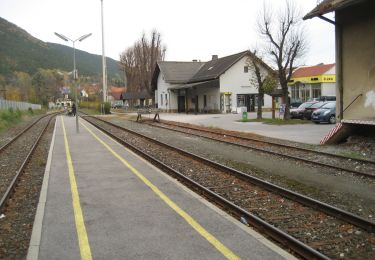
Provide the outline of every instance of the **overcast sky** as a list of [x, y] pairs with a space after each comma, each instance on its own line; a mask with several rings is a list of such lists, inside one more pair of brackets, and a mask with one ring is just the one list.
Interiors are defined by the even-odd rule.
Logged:
[[[161, 33], [163, 42], [167, 45], [166, 60], [183, 61], [190, 61], [194, 59], [205, 61], [210, 60], [213, 53], [222, 57], [249, 49], [259, 44], [260, 40], [256, 30], [256, 18], [263, 5], [263, 0], [191, 0], [187, 1], [175, 0], [104, 0], [104, 14], [105, 48], [106, 55], [119, 61], [119, 54], [134, 43], [141, 36], [142, 32], [149, 34], [154, 27]], [[35, 37], [45, 41], [69, 45], [55, 36], [54, 32], [60, 33], [70, 38], [75, 39], [87, 33], [94, 33], [91, 37], [76, 44], [76, 48], [92, 53], [102, 54], [101, 33], [101, 5], [100, 0], [0, 0], [0, 16], [24, 29]], [[310, 49], [301, 64], [334, 63], [334, 26], [318, 18], [315, 18], [304, 22]], [[317, 0], [295, 0], [304, 15], [316, 6]], [[265, 0], [275, 9], [285, 3], [283, 0]]]

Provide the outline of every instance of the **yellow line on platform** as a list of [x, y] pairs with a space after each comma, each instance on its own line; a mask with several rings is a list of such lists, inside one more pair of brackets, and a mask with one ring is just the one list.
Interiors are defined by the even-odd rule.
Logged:
[[203, 237], [209, 242], [220, 252], [228, 259], [241, 259], [236, 255], [228, 248], [224, 245], [196, 221], [186, 212], [182, 209], [175, 203], [166, 195], [153, 184], [141, 173], [136, 169], [128, 162], [117, 153], [107, 144], [94, 133], [84, 124], [81, 121], [81, 123], [91, 134], [96, 139], [105, 147], [130, 170], [134, 174], [140, 179], [155, 193], [170, 207], [178, 214], [191, 226]]
[[75, 176], [74, 169], [70, 152], [66, 131], [64, 123], [63, 117], [61, 117], [62, 126], [63, 128], [65, 148], [69, 174], [70, 183], [72, 196], [72, 201], [74, 212], [75, 222], [78, 239], [79, 243], [81, 259], [86, 260], [92, 260], [92, 256], [90, 247], [88, 237], [86, 230], [82, 211], [80, 203], [79, 195], [76, 181]]

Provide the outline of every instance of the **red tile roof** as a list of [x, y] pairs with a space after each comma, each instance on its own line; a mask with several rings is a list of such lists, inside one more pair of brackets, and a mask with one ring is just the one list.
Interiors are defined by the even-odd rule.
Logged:
[[292, 78], [306, 77], [322, 75], [336, 65], [334, 64], [325, 64], [321, 65], [306, 67], [301, 67], [295, 70], [292, 75]]
[[111, 86], [110, 88], [110, 92], [113, 93], [122, 93], [126, 92], [126, 88], [121, 87], [117, 87]]
[[126, 88], [122, 88], [116, 87], [111, 86], [110, 89], [110, 93], [109, 93], [114, 99], [115, 100], [122, 100], [123, 98], [123, 93], [127, 92], [126, 91]]

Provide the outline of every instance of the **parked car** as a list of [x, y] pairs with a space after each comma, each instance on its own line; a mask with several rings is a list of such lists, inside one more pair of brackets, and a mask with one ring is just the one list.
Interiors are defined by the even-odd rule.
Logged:
[[310, 106], [305, 109], [303, 114], [303, 118], [309, 120], [311, 119], [311, 114], [316, 110], [322, 107], [325, 103], [326, 102], [322, 102], [321, 101], [317, 102]]
[[112, 108], [116, 109], [121, 108], [124, 106], [121, 104], [114, 104], [113, 103]]
[[301, 102], [293, 102], [291, 103], [290, 104], [290, 108], [293, 109], [297, 108], [303, 103]]
[[316, 103], [318, 102], [316, 101], [312, 101], [310, 102], [306, 102], [301, 104], [298, 108], [294, 109], [290, 109], [290, 115], [292, 119], [294, 118], [299, 119], [303, 119], [304, 112], [306, 108], [311, 106]]
[[332, 124], [336, 123], [336, 102], [326, 102], [322, 107], [314, 111], [311, 116], [311, 120], [316, 123], [325, 122]]
[[336, 101], [336, 96], [321, 96], [319, 99], [319, 101], [325, 101], [323, 102], [330, 101]]

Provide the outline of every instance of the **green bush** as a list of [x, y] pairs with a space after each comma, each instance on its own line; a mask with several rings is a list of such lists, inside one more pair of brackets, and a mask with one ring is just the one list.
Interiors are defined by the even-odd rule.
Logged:
[[21, 118], [22, 116], [22, 112], [17, 108], [15, 113], [16, 117], [17, 118]]
[[[82, 108], [96, 111], [98, 113], [102, 113], [102, 107], [103, 103], [99, 102], [89, 102], [85, 101], [80, 103], [80, 108]], [[105, 102], [104, 105], [104, 113], [106, 114], [110, 114], [111, 105], [110, 102]]]
[[13, 108], [10, 108], [6, 110], [0, 110], [0, 131], [13, 125], [21, 121], [23, 114], [23, 112], [18, 109], [17, 108], [15, 112]]
[[104, 114], [110, 114], [111, 112], [110, 111], [111, 107], [111, 103], [109, 102], [105, 102], [104, 105]]

